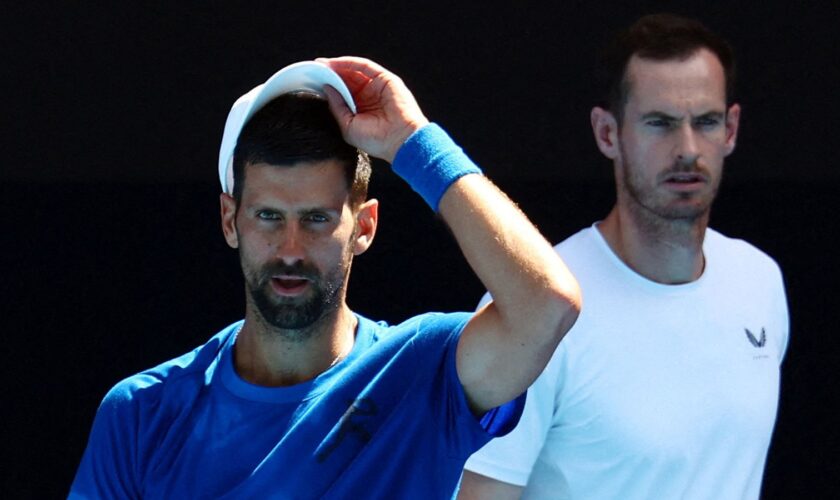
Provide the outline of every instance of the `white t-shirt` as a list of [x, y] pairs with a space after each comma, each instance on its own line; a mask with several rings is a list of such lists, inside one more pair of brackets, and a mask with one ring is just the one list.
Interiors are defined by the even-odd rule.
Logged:
[[525, 410], [517, 429], [503, 438], [495, 439], [471, 457], [466, 466], [468, 470], [525, 488], [523, 498], [558, 499], [758, 499], [764, 466], [777, 411], [780, 367], [788, 339], [788, 313], [780, 270], [772, 259], [744, 241], [727, 238], [709, 228], [702, 246], [707, 263], [700, 279], [684, 285], [664, 285], [653, 282], [632, 271], [613, 253], [595, 226], [582, 230], [555, 247], [579, 281], [583, 292], [583, 308], [578, 320], [560, 344], [548, 366], [528, 392]]

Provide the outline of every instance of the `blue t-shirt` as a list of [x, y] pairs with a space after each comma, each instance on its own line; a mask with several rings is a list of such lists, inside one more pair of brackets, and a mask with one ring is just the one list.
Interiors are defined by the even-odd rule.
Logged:
[[469, 410], [456, 370], [455, 355], [458, 339], [470, 315], [430, 313], [391, 327], [360, 317], [354, 347], [346, 358], [311, 381], [289, 387], [271, 388], [251, 385], [236, 374], [231, 353], [239, 323], [229, 326], [196, 350], [120, 382], [107, 394], [98, 411], [84, 456], [71, 489], [70, 498], [450, 498], [455, 492], [465, 458], [492, 438], [507, 432], [518, 422], [525, 395], [476, 419]]

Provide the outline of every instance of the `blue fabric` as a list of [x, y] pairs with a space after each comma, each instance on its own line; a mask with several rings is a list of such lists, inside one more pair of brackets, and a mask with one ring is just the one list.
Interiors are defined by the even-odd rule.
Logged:
[[392, 170], [405, 180], [426, 202], [436, 213], [439, 209], [440, 200], [450, 185], [464, 175], [482, 172], [438, 124], [430, 123], [410, 136], [398, 151], [392, 165]]
[[97, 414], [89, 441], [69, 497], [75, 498], [450, 498], [456, 490], [464, 460], [492, 437], [515, 426], [524, 404], [524, 395], [478, 420], [470, 412], [455, 368], [455, 353], [460, 333], [470, 317], [467, 313], [422, 315], [392, 327], [360, 317], [354, 347], [348, 357], [313, 380], [293, 387], [269, 388], [250, 385], [235, 373], [231, 352], [239, 323], [231, 325], [194, 351], [118, 383], [106, 396]]

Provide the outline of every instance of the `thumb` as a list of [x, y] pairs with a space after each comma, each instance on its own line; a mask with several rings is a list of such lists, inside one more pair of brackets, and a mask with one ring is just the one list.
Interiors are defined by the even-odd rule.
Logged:
[[353, 120], [354, 116], [352, 112], [340, 94], [331, 85], [325, 85], [324, 89], [327, 99], [329, 108], [339, 125], [342, 132], [345, 136], [351, 121]]

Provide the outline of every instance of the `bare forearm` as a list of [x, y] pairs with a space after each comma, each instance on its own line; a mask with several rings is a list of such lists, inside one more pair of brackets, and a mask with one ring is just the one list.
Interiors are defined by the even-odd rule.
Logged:
[[473, 317], [465, 328], [458, 345], [457, 362], [458, 374], [472, 409], [477, 414], [509, 401], [525, 391], [546, 365], [557, 344], [576, 319], [580, 301], [577, 283], [551, 246], [513, 203], [489, 181], [443, 130], [433, 124], [418, 131], [405, 142], [395, 157], [393, 169], [441, 215], [452, 231], [470, 265], [496, 300]]
[[478, 313], [465, 330], [460, 348], [458, 371], [471, 404], [477, 413], [508, 401], [524, 391], [540, 373], [564, 334], [576, 321], [581, 299], [577, 282], [551, 246], [512, 201], [486, 178], [480, 175], [467, 175], [452, 184], [441, 199], [440, 213], [453, 232], [469, 264], [493, 296], [494, 302]]
[[521, 342], [551, 342], [556, 328], [565, 331], [563, 326], [574, 322], [580, 300], [577, 282], [551, 246], [513, 202], [490, 181], [482, 175], [468, 175], [455, 182], [445, 193], [440, 204], [440, 214], [451, 229], [467, 261], [494, 298], [495, 306], [503, 322], [510, 327], [510, 334], [518, 337]]
[[580, 305], [580, 293], [575, 280], [548, 243], [511, 201], [483, 176], [474, 174], [480, 171], [440, 127], [429, 124], [413, 97], [400, 79], [372, 61], [351, 57], [321, 60], [341, 75], [353, 95], [358, 111], [355, 115], [334, 91], [327, 92], [331, 108], [347, 141], [371, 154], [393, 162], [393, 169], [441, 215], [452, 230], [468, 262], [496, 300], [478, 312], [465, 327], [458, 344], [457, 359], [458, 374], [473, 411], [479, 413], [510, 400], [523, 392], [542, 370], [562, 336], [575, 321]]

